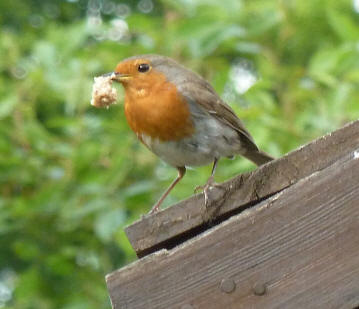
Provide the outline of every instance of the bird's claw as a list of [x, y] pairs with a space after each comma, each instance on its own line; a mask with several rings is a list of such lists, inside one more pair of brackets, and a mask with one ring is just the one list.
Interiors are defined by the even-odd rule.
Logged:
[[197, 186], [194, 191], [197, 193], [200, 191], [202, 191], [204, 195], [204, 197], [205, 207], [208, 208], [212, 202], [216, 201], [218, 199], [218, 195], [219, 191], [215, 189], [219, 188], [218, 189], [222, 187], [222, 185], [215, 182], [213, 177], [211, 176], [208, 180], [206, 184], [201, 186]]

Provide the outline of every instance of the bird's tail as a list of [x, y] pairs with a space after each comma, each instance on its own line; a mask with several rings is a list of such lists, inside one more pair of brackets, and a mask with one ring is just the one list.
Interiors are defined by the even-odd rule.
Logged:
[[258, 151], [251, 151], [244, 154], [242, 155], [254, 163], [258, 166], [262, 165], [270, 161], [274, 160], [274, 158], [268, 154], [260, 150], [256, 150]]

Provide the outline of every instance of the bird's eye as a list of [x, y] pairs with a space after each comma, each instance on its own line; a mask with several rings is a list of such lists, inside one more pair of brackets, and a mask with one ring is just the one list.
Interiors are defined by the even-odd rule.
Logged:
[[145, 63], [141, 64], [138, 66], [138, 71], [142, 73], [147, 72], [150, 68], [149, 64]]

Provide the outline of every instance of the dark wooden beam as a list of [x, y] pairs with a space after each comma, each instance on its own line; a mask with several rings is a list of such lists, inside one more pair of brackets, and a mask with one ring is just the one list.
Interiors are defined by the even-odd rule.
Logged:
[[[333, 152], [337, 154], [342, 146], [347, 150], [352, 141], [337, 138], [341, 136], [336, 134], [333, 142], [327, 143], [334, 136], [329, 136], [319, 141], [323, 148], [297, 156], [298, 162], [282, 163], [301, 176], [306, 166], [318, 166], [320, 159], [324, 157], [327, 166], [331, 160], [338, 159], [335, 163], [325, 168], [316, 168], [317, 172], [313, 173], [257, 205], [213, 227], [201, 234], [170, 250], [163, 249], [147, 256], [107, 276], [107, 283], [111, 298], [113, 308], [141, 309], [182, 308], [200, 309], [237, 308], [290, 308], [355, 308], [359, 304], [359, 150], [354, 150], [340, 159], [332, 155], [329, 159], [326, 153]], [[282, 176], [282, 170], [271, 171]], [[346, 128], [357, 128], [357, 123]], [[358, 140], [358, 133], [351, 139]]]
[[216, 224], [260, 201], [294, 184], [299, 180], [329, 166], [339, 158], [359, 146], [359, 120], [336, 131], [318, 139], [274, 161], [251, 172], [240, 175], [228, 181], [223, 184], [224, 190], [214, 190], [212, 199], [216, 200], [213, 207], [205, 208], [202, 194], [196, 195], [171, 207], [152, 215], [145, 216], [126, 228], [126, 233], [139, 258], [162, 248], [171, 248]]

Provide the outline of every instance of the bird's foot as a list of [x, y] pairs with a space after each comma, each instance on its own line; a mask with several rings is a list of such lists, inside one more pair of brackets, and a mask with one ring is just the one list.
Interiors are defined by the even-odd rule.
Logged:
[[157, 202], [148, 213], [149, 214], [153, 214], [159, 211], [160, 207], [160, 203]]
[[208, 180], [205, 185], [199, 186], [196, 187], [194, 191], [196, 193], [202, 191], [204, 195], [206, 209], [207, 208], [212, 204], [218, 200], [223, 194], [223, 190], [225, 190], [224, 186], [221, 184], [216, 183], [213, 176], [210, 176]]

